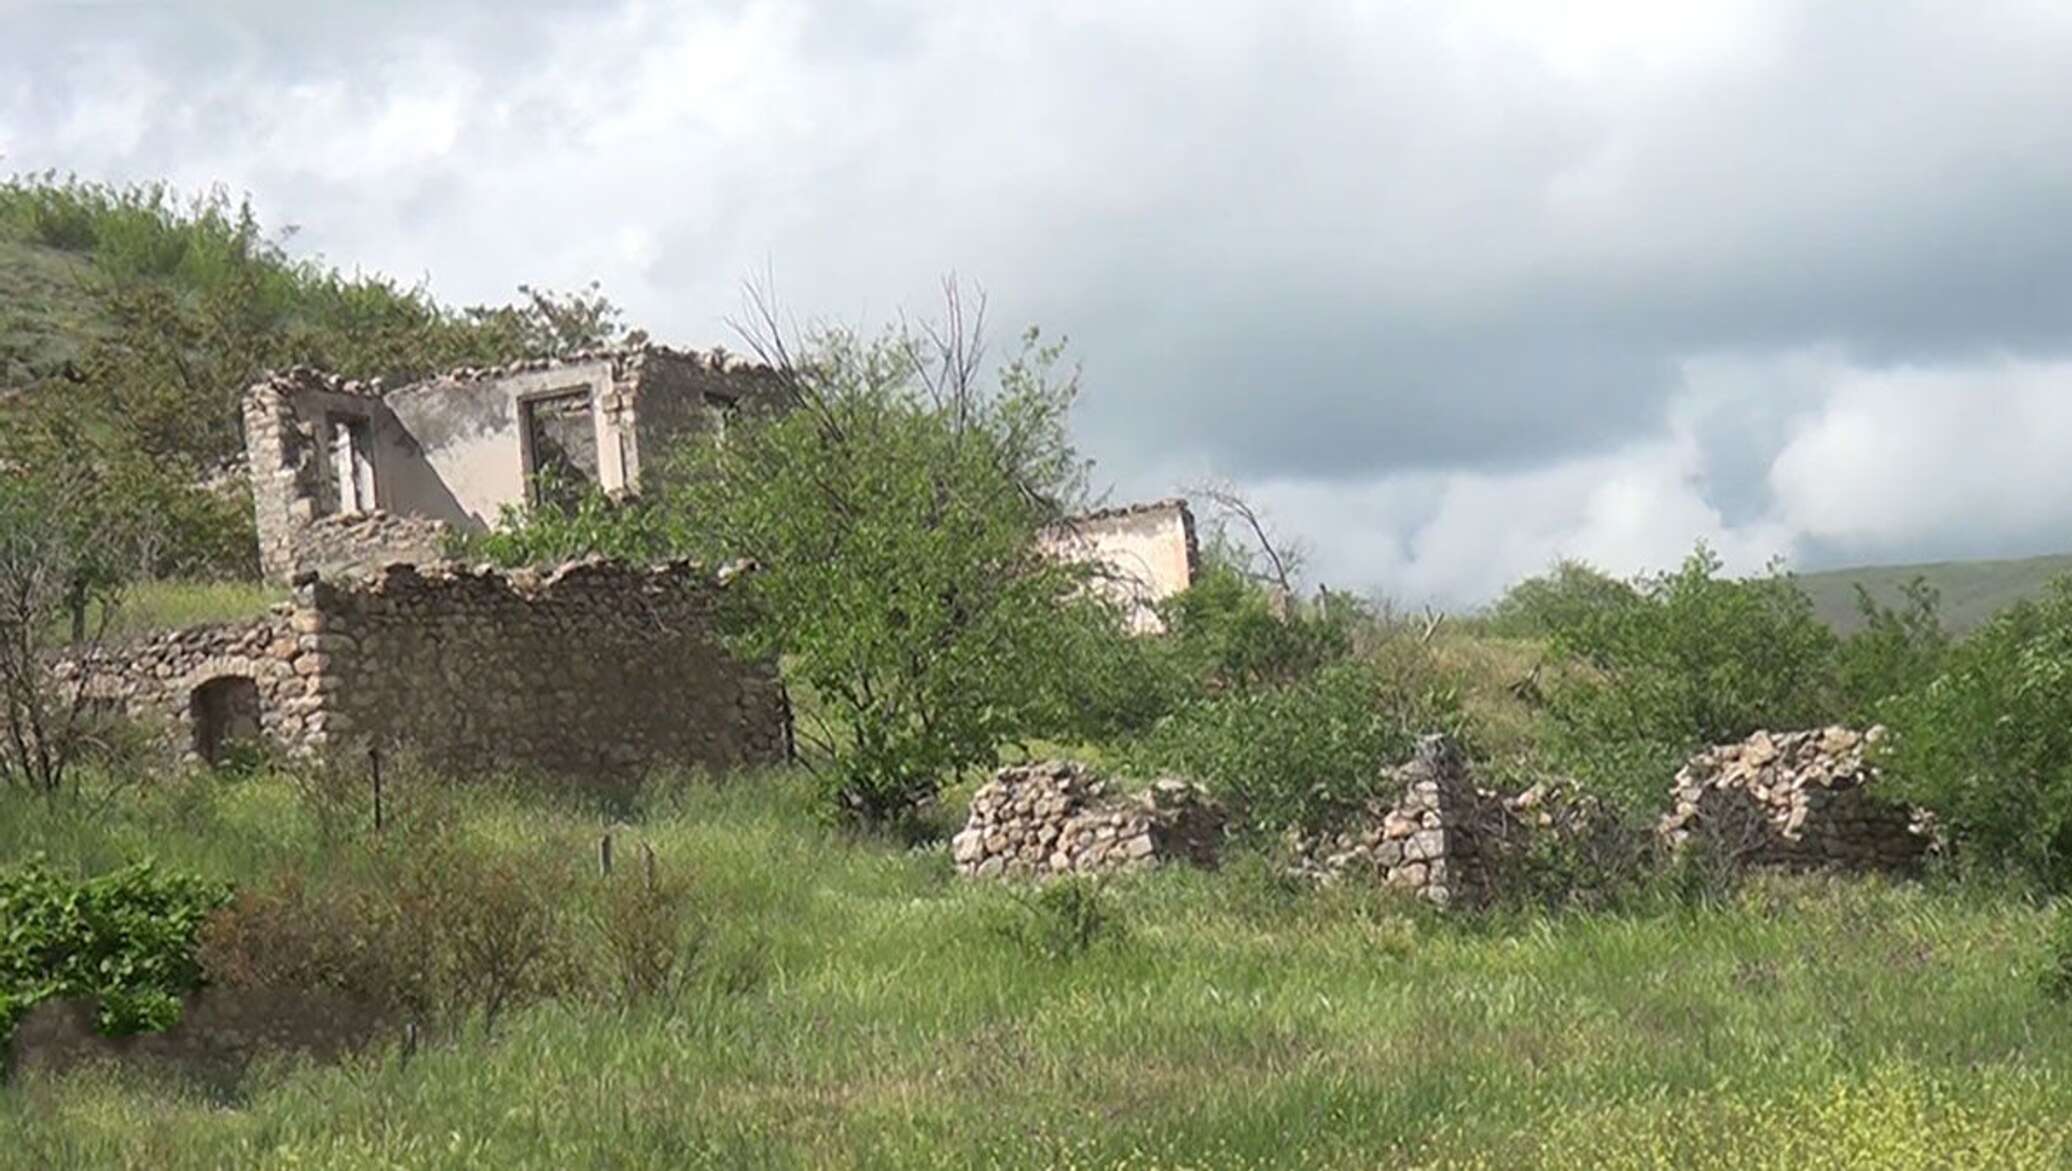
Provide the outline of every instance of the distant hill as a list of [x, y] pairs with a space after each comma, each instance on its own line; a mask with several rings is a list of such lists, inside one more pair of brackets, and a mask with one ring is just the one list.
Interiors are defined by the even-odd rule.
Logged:
[[1974, 629], [2019, 599], [2036, 595], [2055, 577], [2072, 573], [2072, 553], [2014, 560], [1988, 560], [1851, 568], [1799, 575], [1798, 579], [1812, 599], [1821, 618], [1846, 634], [1860, 626], [1854, 584], [1862, 583], [1881, 604], [1896, 605], [1901, 601], [1901, 586], [1918, 576], [1940, 591], [1944, 625], [1957, 633]]

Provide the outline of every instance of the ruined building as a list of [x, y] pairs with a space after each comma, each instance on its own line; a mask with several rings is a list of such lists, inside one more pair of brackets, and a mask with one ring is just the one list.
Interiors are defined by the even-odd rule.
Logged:
[[275, 375], [251, 389], [244, 402], [244, 426], [262, 570], [270, 580], [285, 584], [301, 571], [372, 570], [393, 562], [424, 562], [440, 558], [451, 533], [489, 529], [507, 507], [527, 505], [535, 492], [579, 493], [591, 484], [613, 494], [635, 490], [679, 438], [723, 424], [727, 414], [755, 396], [773, 393], [777, 379], [769, 368], [740, 362], [717, 350], [708, 354], [644, 346], [483, 369], [467, 369], [397, 388], [345, 380], [303, 367]]
[[1189, 587], [1198, 572], [1199, 553], [1194, 520], [1186, 500], [1175, 498], [1099, 510], [1074, 517], [1046, 529], [1041, 537], [1042, 548], [1052, 557], [1094, 563], [1102, 591], [1125, 608], [1131, 629], [1137, 633], [1163, 633], [1164, 626], [1154, 606]]
[[126, 715], [161, 734], [175, 754], [219, 764], [241, 743], [268, 744], [292, 754], [361, 760], [369, 749], [406, 750], [448, 773], [472, 773], [515, 766], [578, 779], [633, 775], [656, 765], [731, 767], [783, 760], [788, 753], [788, 709], [771, 665], [736, 659], [714, 637], [714, 610], [737, 570], [711, 572], [686, 562], [641, 568], [594, 560], [569, 563], [549, 572], [472, 569], [449, 563], [392, 565], [375, 575], [326, 580], [308, 572], [298, 576], [291, 600], [252, 620], [169, 631], [58, 664], [61, 678], [82, 680], [94, 708]]

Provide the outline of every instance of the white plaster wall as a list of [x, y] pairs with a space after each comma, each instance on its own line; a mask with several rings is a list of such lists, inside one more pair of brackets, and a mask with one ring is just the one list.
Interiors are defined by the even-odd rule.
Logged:
[[423, 461], [447, 499], [443, 501], [426, 500], [418, 493], [398, 493], [397, 510], [436, 516], [476, 529], [494, 525], [503, 506], [524, 504], [531, 468], [523, 434], [522, 403], [587, 387], [592, 397], [601, 487], [618, 491], [627, 481], [627, 454], [633, 443], [630, 425], [595, 406], [613, 391], [611, 362], [602, 360], [471, 382], [435, 381], [390, 393], [388, 403], [421, 450]]
[[1072, 520], [1047, 531], [1040, 542], [1049, 555], [1099, 563], [1106, 567], [1110, 579], [1102, 586], [1114, 597], [1132, 607], [1131, 627], [1138, 632], [1161, 632], [1164, 626], [1150, 606], [1180, 592], [1192, 584], [1191, 519], [1183, 503], [1175, 501]]

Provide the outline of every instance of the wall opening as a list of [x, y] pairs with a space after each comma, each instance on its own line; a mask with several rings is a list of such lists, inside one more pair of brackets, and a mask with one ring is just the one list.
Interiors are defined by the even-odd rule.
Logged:
[[331, 450], [327, 477], [335, 512], [353, 514], [371, 511], [377, 507], [372, 454], [372, 432], [369, 420], [361, 416], [333, 415], [328, 419]]
[[573, 508], [587, 491], [599, 484], [599, 454], [590, 391], [586, 388], [529, 400], [522, 404], [527, 469], [530, 479], [528, 494], [534, 507]]
[[247, 676], [221, 676], [207, 681], [194, 689], [190, 702], [194, 733], [194, 751], [209, 765], [223, 764], [237, 744], [257, 745], [261, 737], [259, 696], [255, 680]]

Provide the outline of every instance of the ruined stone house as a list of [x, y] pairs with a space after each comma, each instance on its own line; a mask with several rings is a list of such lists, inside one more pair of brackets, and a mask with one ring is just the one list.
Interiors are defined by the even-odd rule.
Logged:
[[591, 485], [613, 494], [636, 490], [680, 438], [722, 425], [729, 412], [776, 387], [773, 371], [726, 356], [647, 345], [482, 369], [464, 369], [401, 387], [349, 381], [303, 367], [274, 375], [251, 389], [243, 403], [243, 419], [262, 571], [281, 584], [305, 570], [377, 569], [391, 562], [428, 562], [441, 556], [451, 534], [492, 528], [505, 509], [535, 503], [536, 492], [579, 493]]
[[1040, 539], [1045, 552], [1054, 557], [1094, 563], [1100, 590], [1125, 608], [1130, 628], [1137, 633], [1159, 633], [1165, 629], [1155, 605], [1188, 588], [1199, 571], [1199, 553], [1194, 518], [1185, 499], [1174, 498], [1104, 509], [1076, 516], [1045, 529]]
[[252, 620], [164, 632], [55, 665], [60, 678], [81, 681], [95, 709], [127, 716], [161, 735], [175, 755], [220, 764], [240, 742], [270, 744], [290, 754], [362, 760], [369, 749], [404, 750], [451, 774], [517, 767], [575, 779], [624, 776], [665, 765], [726, 768], [778, 761], [789, 755], [789, 713], [772, 664], [741, 661], [715, 637], [715, 610], [739, 569], [712, 571], [684, 562], [638, 568], [591, 558], [545, 572], [395, 563], [375, 575], [326, 579], [307, 571], [297, 576], [291, 600]]

